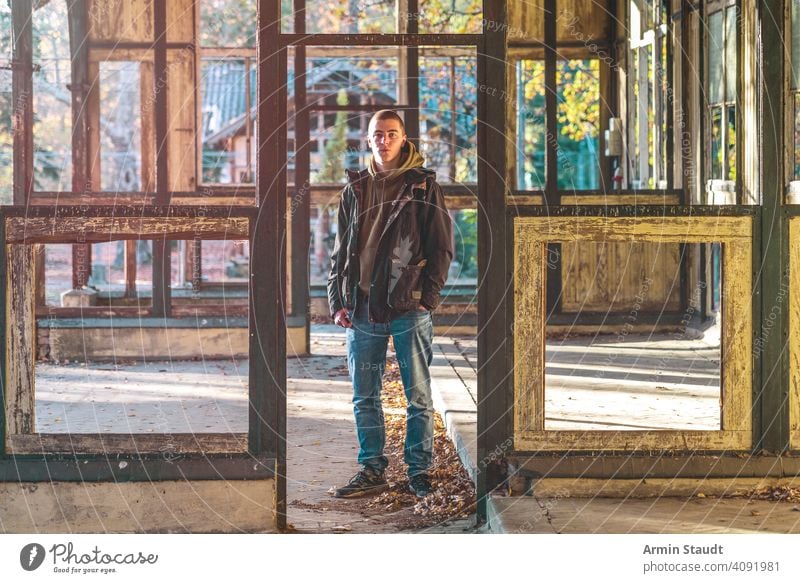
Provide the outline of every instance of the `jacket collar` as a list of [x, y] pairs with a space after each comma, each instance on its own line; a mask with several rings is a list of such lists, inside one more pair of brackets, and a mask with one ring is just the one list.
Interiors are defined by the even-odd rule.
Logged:
[[[404, 180], [406, 184], [416, 184], [425, 181], [427, 178], [435, 175], [435, 171], [433, 170], [422, 167], [412, 168], [404, 173]], [[347, 169], [346, 172], [348, 183], [352, 184], [366, 179], [369, 175], [366, 169], [361, 170], [355, 169]]]

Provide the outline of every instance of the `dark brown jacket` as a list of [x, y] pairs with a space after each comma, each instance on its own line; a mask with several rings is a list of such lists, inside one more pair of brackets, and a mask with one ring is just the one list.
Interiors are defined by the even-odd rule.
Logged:
[[[405, 172], [403, 185], [389, 212], [378, 243], [368, 299], [370, 321], [387, 322], [422, 305], [433, 311], [440, 304], [440, 293], [446, 281], [453, 254], [451, 221], [446, 208], [441, 188], [436, 181], [434, 171], [423, 168], [414, 168]], [[358, 253], [359, 216], [362, 211], [367, 172], [347, 170], [348, 183], [341, 193], [338, 214], [338, 225], [327, 288], [331, 317], [342, 308], [356, 310], [360, 263]]]

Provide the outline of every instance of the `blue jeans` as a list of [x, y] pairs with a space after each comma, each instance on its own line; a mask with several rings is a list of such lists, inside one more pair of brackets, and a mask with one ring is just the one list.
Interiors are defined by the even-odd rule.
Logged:
[[370, 323], [366, 311], [366, 306], [362, 303], [355, 314], [349, 313], [353, 326], [346, 330], [348, 366], [354, 389], [353, 403], [359, 448], [358, 460], [360, 464], [381, 472], [388, 466], [388, 458], [384, 455], [385, 435], [384, 416], [380, 398], [389, 336], [392, 335], [407, 402], [406, 436], [403, 459], [408, 466], [408, 476], [424, 473], [431, 466], [433, 446], [433, 410], [429, 370], [432, 360], [432, 345], [433, 329], [432, 316], [429, 311], [411, 311], [388, 323]]

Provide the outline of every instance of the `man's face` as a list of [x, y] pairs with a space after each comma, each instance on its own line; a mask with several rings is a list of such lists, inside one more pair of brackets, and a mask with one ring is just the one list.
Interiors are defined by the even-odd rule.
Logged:
[[370, 124], [368, 140], [375, 162], [381, 168], [385, 170], [399, 168], [401, 147], [406, 143], [406, 136], [399, 121], [392, 119], [386, 120], [377, 120]]

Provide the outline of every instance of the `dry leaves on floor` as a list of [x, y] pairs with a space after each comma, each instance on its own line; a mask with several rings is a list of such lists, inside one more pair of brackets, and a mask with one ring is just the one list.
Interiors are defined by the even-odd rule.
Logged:
[[476, 500], [474, 486], [460, 460], [455, 447], [447, 434], [440, 415], [435, 412], [434, 427], [434, 452], [433, 465], [429, 473], [433, 489], [432, 493], [420, 500], [408, 490], [408, 480], [406, 476], [406, 467], [403, 461], [403, 449], [405, 437], [405, 414], [406, 402], [397, 362], [393, 354], [389, 356], [383, 385], [382, 400], [385, 411], [393, 411], [385, 413], [386, 437], [385, 453], [390, 461], [386, 476], [392, 487], [369, 501], [368, 507], [391, 512], [412, 506], [417, 526], [432, 525], [449, 519], [466, 518], [475, 512]]

